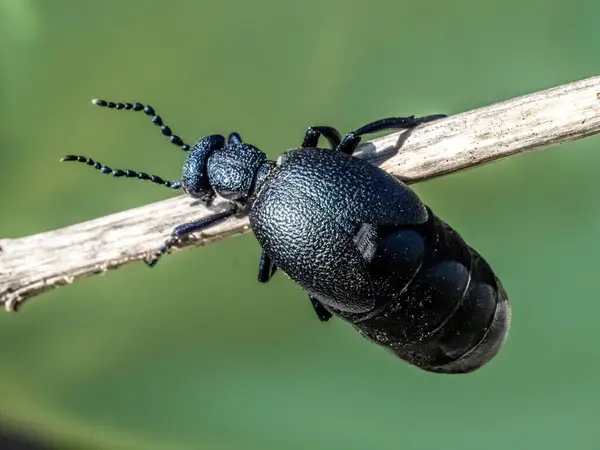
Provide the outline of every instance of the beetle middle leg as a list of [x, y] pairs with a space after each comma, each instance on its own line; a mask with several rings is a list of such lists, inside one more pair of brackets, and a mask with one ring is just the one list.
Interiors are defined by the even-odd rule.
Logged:
[[[258, 281], [262, 283], [266, 283], [270, 280], [277, 270], [277, 268], [268, 254], [263, 250], [262, 250], [258, 274]], [[320, 321], [325, 322], [329, 320], [333, 315], [323, 306], [321, 302], [309, 294], [309, 299], [316, 314]]]
[[[275, 273], [277, 270], [277, 268], [272, 261], [269, 255], [262, 249], [259, 265], [258, 276], [258, 281], [261, 283], [267, 283]], [[240, 135], [236, 132], [231, 132], [228, 138], [228, 144], [239, 144], [243, 142]]]
[[264, 250], [262, 250], [261, 255], [259, 266], [258, 277], [258, 281], [262, 283], [267, 283], [275, 273], [277, 270], [277, 268], [272, 261], [272, 260]]
[[419, 125], [447, 117], [445, 114], [440, 114], [421, 117], [413, 116], [381, 119], [363, 126], [360, 128], [347, 134], [335, 149], [351, 156], [356, 149], [361, 139], [362, 135], [380, 132], [389, 129], [406, 129], [413, 128]]
[[341, 135], [338, 130], [332, 127], [324, 126], [313, 126], [308, 128], [305, 134], [301, 147], [304, 148], [313, 148], [317, 147], [319, 138], [322, 136], [326, 138], [334, 149], [340, 145], [342, 139]]

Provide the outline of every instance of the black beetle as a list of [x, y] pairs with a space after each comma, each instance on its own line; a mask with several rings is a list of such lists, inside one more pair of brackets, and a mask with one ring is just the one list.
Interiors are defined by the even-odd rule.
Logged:
[[[109, 108], [144, 111], [173, 143], [189, 153], [185, 163], [181, 182], [166, 181], [159, 177], [128, 170], [112, 169], [86, 157], [69, 155], [62, 160], [84, 162], [107, 174], [148, 180], [175, 189], [182, 188], [190, 196], [210, 204], [216, 195], [230, 201], [231, 208], [195, 222], [179, 225], [147, 264], [151, 267], [182, 237], [239, 214], [248, 214], [253, 232], [262, 247], [258, 280], [265, 284], [279, 268], [308, 292], [310, 301], [321, 322], [335, 315], [350, 323], [365, 337], [390, 350], [403, 360], [427, 371], [441, 373], [467, 373], [478, 369], [496, 355], [508, 335], [511, 314], [506, 292], [486, 261], [449, 226], [434, 215], [409, 187], [388, 173], [352, 155], [363, 135], [390, 129], [408, 129], [446, 116], [387, 118], [368, 124], [342, 137], [336, 129], [321, 125], [308, 128], [300, 148], [287, 151], [276, 162], [267, 160], [265, 154], [255, 147], [243, 142], [239, 134], [231, 133], [226, 141], [223, 135], [212, 135], [202, 138], [191, 148], [167, 127], [151, 106], [93, 100], [94, 104]], [[317, 147], [319, 137], [326, 137], [332, 150]]]

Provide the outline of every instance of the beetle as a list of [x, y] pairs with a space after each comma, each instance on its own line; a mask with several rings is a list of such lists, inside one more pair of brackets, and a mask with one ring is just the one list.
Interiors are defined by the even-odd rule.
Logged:
[[[506, 291], [485, 259], [464, 241], [458, 233], [434, 214], [406, 184], [383, 170], [353, 155], [363, 135], [391, 129], [407, 129], [446, 117], [442, 114], [420, 117], [397, 117], [377, 120], [342, 136], [335, 128], [324, 126], [309, 127], [299, 148], [286, 151], [275, 161], [268, 160], [265, 154], [233, 132], [226, 138], [219, 134], [203, 137], [190, 147], [167, 126], [150, 105], [93, 100], [94, 105], [115, 109], [143, 111], [171, 142], [189, 153], [184, 165], [181, 181], [167, 181], [161, 177], [131, 170], [113, 169], [87, 157], [68, 155], [61, 161], [78, 161], [113, 176], [146, 180], [174, 189], [181, 189], [189, 196], [210, 205], [216, 196], [227, 200], [228, 208], [202, 219], [175, 227], [170, 236], [146, 262], [151, 267], [181, 238], [234, 216], [248, 215], [251, 228], [262, 249], [257, 280], [266, 284], [279, 269], [304, 289], [318, 318], [325, 322], [335, 315], [352, 325], [361, 335], [392, 352], [402, 360], [425, 371], [444, 374], [473, 372], [488, 362], [498, 353], [508, 334], [511, 312]], [[321, 137], [328, 139], [331, 149], [317, 147]]]

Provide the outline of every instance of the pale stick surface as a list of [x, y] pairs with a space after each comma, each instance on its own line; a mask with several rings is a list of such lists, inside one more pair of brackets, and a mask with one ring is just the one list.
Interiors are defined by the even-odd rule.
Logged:
[[[538, 92], [426, 124], [408, 132], [395, 133], [363, 144], [357, 155], [377, 165], [408, 183], [412, 183], [469, 168], [522, 152], [591, 135], [600, 132], [600, 76]], [[153, 253], [169, 235], [172, 228], [185, 222], [206, 216], [223, 207], [223, 202], [216, 202], [211, 211], [184, 195], [64, 228], [18, 239], [0, 239], [0, 303], [10, 312], [26, 299], [52, 288], [70, 283], [80, 277], [104, 272]], [[244, 218], [228, 220], [192, 237], [178, 247], [202, 245], [224, 237], [249, 231], [248, 220]], [[401, 150], [394, 154], [401, 143]]]

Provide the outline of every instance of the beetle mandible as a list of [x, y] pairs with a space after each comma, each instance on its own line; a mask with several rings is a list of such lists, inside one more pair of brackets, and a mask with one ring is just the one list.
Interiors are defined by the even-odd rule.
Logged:
[[[61, 160], [82, 162], [113, 176], [147, 180], [175, 189], [182, 189], [190, 196], [209, 204], [218, 195], [232, 206], [221, 212], [174, 228], [170, 237], [146, 263], [151, 267], [183, 236], [202, 230], [235, 215], [249, 215], [251, 228], [262, 248], [258, 273], [258, 281], [266, 284], [278, 268], [302, 287], [319, 319], [326, 322], [334, 315], [348, 322], [366, 338], [386, 348], [403, 360], [426, 371], [441, 373], [468, 373], [480, 368], [495, 356], [506, 339], [510, 324], [511, 313], [506, 292], [488, 264], [478, 252], [466, 244], [456, 231], [436, 216], [406, 184], [379, 168], [353, 155], [363, 135], [391, 129], [408, 129], [446, 116], [441, 114], [417, 118], [413, 116], [382, 119], [368, 124], [342, 137], [336, 129], [328, 126], [308, 127], [300, 147], [286, 152], [275, 161], [271, 161], [257, 148], [243, 141], [238, 133], [233, 132], [227, 137], [217, 134], [201, 138], [192, 148], [172, 132], [150, 105], [93, 100], [96, 106], [145, 112], [171, 142], [189, 153], [184, 165], [181, 181], [167, 181], [158, 176], [130, 170], [112, 169], [86, 157], [69, 155]], [[319, 148], [317, 143], [322, 136], [330, 142], [331, 149]]]

